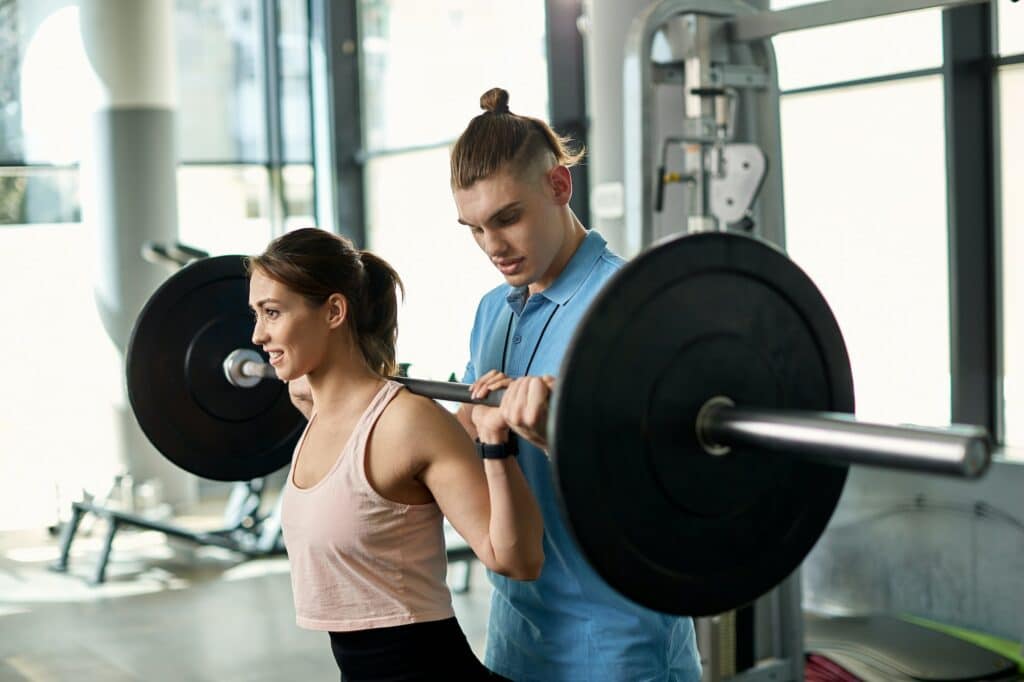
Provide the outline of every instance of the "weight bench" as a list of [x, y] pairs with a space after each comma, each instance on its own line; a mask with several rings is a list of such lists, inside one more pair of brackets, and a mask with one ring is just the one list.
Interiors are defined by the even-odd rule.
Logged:
[[196, 531], [169, 523], [147, 518], [138, 514], [84, 501], [73, 503], [71, 517], [62, 528], [59, 557], [49, 568], [56, 572], [67, 572], [70, 550], [81, 521], [85, 515], [90, 513], [107, 521], [105, 536], [90, 584], [104, 584], [114, 538], [119, 530], [125, 526], [157, 531], [169, 536], [191, 541], [201, 545], [220, 547], [243, 554], [248, 558], [284, 553], [280, 519], [280, 497], [270, 514], [260, 515], [259, 510], [263, 487], [263, 478], [250, 481], [237, 483], [232, 491], [225, 514], [226, 527], [208, 531]]

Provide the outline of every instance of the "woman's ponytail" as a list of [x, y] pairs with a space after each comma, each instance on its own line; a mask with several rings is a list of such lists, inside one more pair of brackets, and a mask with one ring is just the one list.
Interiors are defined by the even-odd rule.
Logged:
[[397, 374], [396, 350], [398, 313], [398, 291], [404, 296], [404, 287], [396, 271], [384, 260], [369, 251], [360, 251], [360, 258], [364, 266], [365, 278], [363, 293], [356, 316], [357, 336], [360, 347], [371, 369], [385, 376]]

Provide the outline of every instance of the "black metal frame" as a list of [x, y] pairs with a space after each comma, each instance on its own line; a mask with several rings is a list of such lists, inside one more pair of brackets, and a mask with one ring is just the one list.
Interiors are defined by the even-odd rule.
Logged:
[[1000, 57], [995, 60], [995, 64], [997, 67], [1004, 66], [1024, 64], [1024, 54], [1013, 55], [1004, 57]]
[[268, 176], [270, 188], [270, 220], [273, 227], [283, 226], [285, 213], [284, 185], [282, 172], [284, 161], [281, 97], [279, 30], [279, 4], [277, 0], [262, 0], [262, 25], [264, 80], [265, 120]]
[[[361, 78], [359, 64], [358, 9], [355, 0], [309, 0], [309, 18], [311, 51], [310, 66], [313, 89], [313, 117], [324, 121], [323, 135], [318, 136], [314, 127], [314, 168], [318, 177], [317, 220], [320, 226], [351, 238], [358, 245], [366, 244], [365, 199], [363, 168], [359, 158], [362, 149], [363, 133], [361, 103]], [[322, 54], [315, 59], [312, 50], [321, 50]]]
[[784, 96], [820, 92], [858, 86], [869, 85], [944, 74], [941, 66], [931, 68], [893, 73], [875, 76], [801, 87], [784, 90], [780, 94]]
[[943, 33], [949, 262], [951, 421], [982, 426], [1001, 441], [1001, 405], [999, 367], [1000, 326], [997, 306], [998, 286], [998, 223], [995, 209], [998, 192], [995, 182], [995, 145], [991, 6], [985, 3], [943, 10]]
[[[578, 29], [577, 21], [583, 12], [582, 0], [545, 0], [547, 61], [549, 104], [549, 119], [553, 129], [562, 135], [571, 137], [577, 144], [586, 145], [589, 125], [586, 109], [583, 38]], [[589, 173], [585, 162], [572, 169], [573, 183], [573, 195], [570, 206], [583, 224], [589, 226]]]
[[358, 152], [356, 156], [359, 163], [364, 164], [373, 159], [427, 151], [450, 147], [456, 142], [456, 139], [446, 139], [441, 141], [412, 145], [374, 149], [363, 149]]
[[237, 508], [229, 526], [209, 531], [196, 531], [141, 516], [137, 514], [85, 501], [74, 502], [70, 519], [64, 523], [61, 533], [59, 558], [49, 567], [56, 572], [67, 572], [71, 546], [84, 516], [89, 513], [106, 521], [104, 540], [90, 583], [95, 585], [104, 583], [114, 539], [120, 529], [127, 526], [157, 531], [169, 536], [191, 541], [201, 545], [215, 546], [237, 552], [248, 558], [285, 553], [278, 510], [265, 514], [259, 511], [264, 485], [262, 478], [249, 481], [247, 497]]

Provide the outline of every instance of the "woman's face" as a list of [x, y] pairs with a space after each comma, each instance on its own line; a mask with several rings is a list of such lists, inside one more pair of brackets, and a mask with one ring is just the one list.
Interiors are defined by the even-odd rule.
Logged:
[[332, 328], [337, 326], [331, 323], [331, 299], [320, 306], [313, 306], [302, 296], [257, 269], [250, 276], [249, 305], [255, 316], [255, 325], [251, 341], [267, 352], [279, 378], [283, 380], [292, 380], [307, 374], [314, 370], [322, 363], [327, 351]]

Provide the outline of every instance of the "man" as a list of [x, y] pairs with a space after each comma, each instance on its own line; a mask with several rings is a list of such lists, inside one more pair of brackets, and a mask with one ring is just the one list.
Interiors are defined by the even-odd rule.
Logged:
[[[546, 449], [548, 395], [572, 334], [595, 295], [624, 262], [609, 251], [601, 235], [586, 230], [569, 207], [573, 187], [569, 168], [581, 159], [545, 122], [509, 112], [507, 91], [493, 88], [480, 99], [484, 113], [473, 119], [453, 148], [451, 159], [452, 187], [460, 224], [466, 225], [483, 251], [507, 282], [485, 295], [479, 304], [471, 337], [471, 357], [464, 378], [479, 398], [498, 388], [508, 387], [499, 412], [517, 435], [520, 464], [540, 505], [544, 518], [545, 565], [538, 581], [517, 583], [492, 574], [493, 591], [485, 663], [495, 672], [515, 680], [700, 680], [701, 672], [691, 619], [660, 614], [632, 603], [613, 591], [590, 567], [577, 548], [561, 516]], [[458, 419], [473, 438], [472, 410], [495, 409], [463, 404]]]

